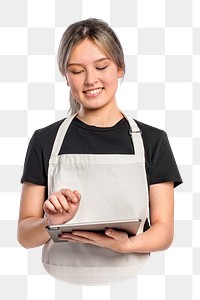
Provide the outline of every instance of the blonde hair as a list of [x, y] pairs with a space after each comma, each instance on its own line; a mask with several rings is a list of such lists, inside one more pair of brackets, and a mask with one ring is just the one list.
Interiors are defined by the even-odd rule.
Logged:
[[[113, 61], [120, 70], [121, 68], [125, 74], [125, 66], [123, 50], [120, 42], [114, 31], [112, 29], [107, 23], [99, 19], [90, 18], [85, 20], [84, 20], [71, 24], [65, 31], [60, 42], [57, 56], [58, 64], [59, 69], [62, 75], [65, 76], [68, 62], [73, 48], [87, 38], [95, 43], [99, 47], [101, 51], [108, 55]], [[79, 111], [80, 105], [73, 96], [70, 91], [70, 113], [74, 114]]]

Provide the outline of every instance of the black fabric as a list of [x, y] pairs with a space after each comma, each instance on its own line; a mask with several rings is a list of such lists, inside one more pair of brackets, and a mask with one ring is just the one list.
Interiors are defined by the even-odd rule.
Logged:
[[[118, 123], [111, 127], [101, 127], [91, 126], [84, 123], [77, 118], [74, 118], [66, 134], [59, 154], [134, 154], [134, 149], [129, 132], [129, 124], [125, 118], [121, 119]], [[170, 146], [167, 135], [164, 131], [137, 121], [136, 122], [141, 131], [145, 149], [146, 169], [148, 183], [149, 185], [169, 181], [173, 181], [175, 187], [182, 183], [180, 175]], [[28, 147], [24, 165], [24, 169], [21, 182], [29, 182], [40, 185], [47, 186], [48, 163], [51, 152], [58, 128], [64, 120], [64, 119], [36, 131], [35, 132], [31, 139]]]

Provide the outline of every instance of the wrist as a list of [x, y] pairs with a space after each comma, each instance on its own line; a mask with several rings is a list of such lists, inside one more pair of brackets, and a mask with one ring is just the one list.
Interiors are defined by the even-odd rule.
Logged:
[[45, 213], [44, 217], [45, 227], [51, 225], [49, 221], [48, 217]]

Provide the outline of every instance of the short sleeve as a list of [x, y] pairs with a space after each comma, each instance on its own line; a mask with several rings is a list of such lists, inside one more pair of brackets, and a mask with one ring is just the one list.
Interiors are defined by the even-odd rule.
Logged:
[[169, 141], [167, 135], [165, 131], [161, 131], [162, 133], [158, 143], [156, 147], [152, 157], [152, 162], [149, 177], [149, 182], [150, 184], [154, 184], [163, 182], [172, 181], [174, 182], [174, 187], [175, 187], [182, 183], [182, 180], [175, 160]]
[[47, 177], [45, 173], [44, 161], [43, 157], [43, 153], [41, 148], [41, 144], [38, 139], [38, 131], [35, 131], [29, 143], [25, 159], [23, 172], [21, 180], [21, 183], [26, 182], [24, 181], [29, 182], [35, 184], [46, 186], [47, 184]]

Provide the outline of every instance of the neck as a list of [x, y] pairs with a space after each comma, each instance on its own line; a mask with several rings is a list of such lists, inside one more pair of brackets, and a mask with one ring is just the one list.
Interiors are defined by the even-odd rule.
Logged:
[[110, 109], [102, 110], [104, 109], [98, 110], [100, 109], [94, 110], [88, 109], [81, 107], [80, 111], [78, 112], [77, 117], [79, 119], [85, 123], [89, 125], [91, 125], [101, 127], [109, 127], [113, 126], [119, 121], [123, 118], [123, 116], [118, 107], [116, 106]]

